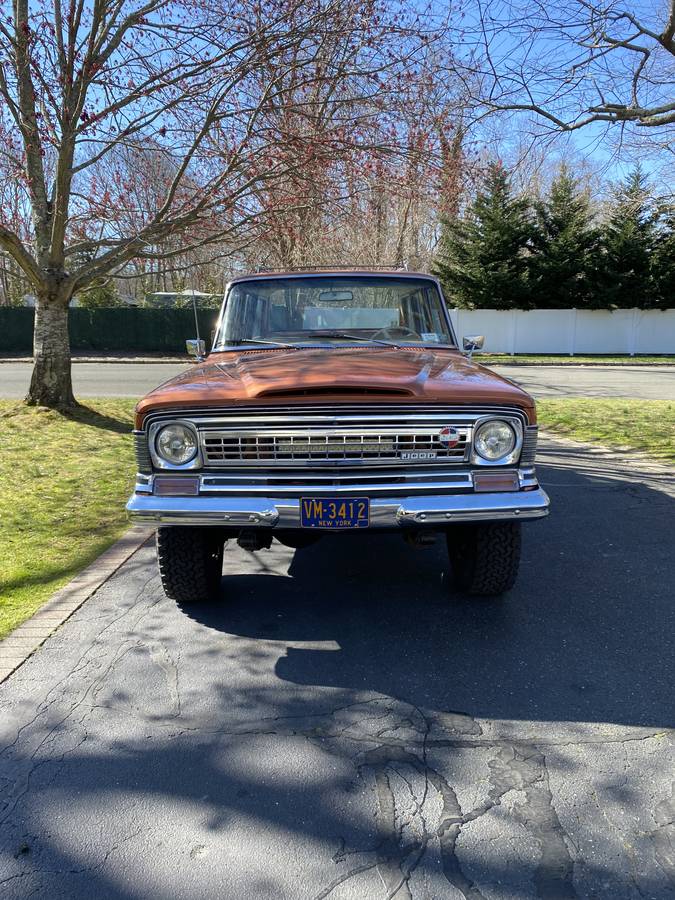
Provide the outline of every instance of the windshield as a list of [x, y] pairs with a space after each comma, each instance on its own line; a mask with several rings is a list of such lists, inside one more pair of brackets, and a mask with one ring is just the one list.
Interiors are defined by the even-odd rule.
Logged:
[[397, 346], [414, 345], [455, 346], [437, 287], [432, 280], [390, 276], [344, 276], [322, 275], [287, 278], [252, 279], [234, 284], [228, 293], [222, 318], [213, 349], [220, 350], [242, 345], [321, 346], [362, 342]]

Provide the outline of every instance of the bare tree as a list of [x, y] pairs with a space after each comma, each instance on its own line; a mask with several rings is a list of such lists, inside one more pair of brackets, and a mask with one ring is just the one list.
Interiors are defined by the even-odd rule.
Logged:
[[[260, 208], [256, 196], [262, 185], [284, 178], [295, 162], [275, 153], [279, 136], [266, 117], [271, 109], [283, 106], [288, 72], [293, 71], [296, 94], [308, 108], [312, 86], [319, 80], [329, 82], [340, 75], [328, 62], [320, 70], [313, 64], [328, 36], [337, 31], [347, 43], [355, 30], [369, 31], [375, 46], [382, 46], [376, 0], [203, 0], [199, 3], [176, 4], [166, 0], [47, 0], [39, 6], [24, 0], [0, 0], [0, 119], [5, 167], [12, 168], [24, 194], [24, 221], [17, 222], [16, 210], [1, 206], [0, 245], [23, 270], [37, 298], [34, 340], [34, 369], [27, 401], [56, 408], [73, 405], [67, 325], [68, 304], [75, 291], [144, 260], [173, 260], [189, 251], [223, 244], [260, 225]], [[285, 78], [268, 78], [270, 62]], [[365, 61], [366, 69], [378, 68], [372, 52]], [[362, 17], [352, 15], [354, 5], [361, 8]]]
[[553, 4], [540, 0], [529, 0], [525, 3], [479, 4], [477, 16], [467, 30], [474, 42], [470, 65], [474, 75], [479, 75], [482, 89], [479, 99], [486, 110], [512, 110], [532, 113], [552, 131], [575, 131], [596, 123], [632, 125], [672, 141], [672, 127], [675, 123], [675, 0], [662, 0], [655, 5], [627, 5], [620, 0], [562, 0]]
[[[436, 241], [438, 212], [447, 215], [457, 206], [462, 188], [463, 152], [461, 119], [464, 102], [463, 86], [447, 63], [452, 56], [445, 29], [441, 28], [431, 33], [418, 32], [416, 40], [399, 40], [396, 61], [375, 74], [371, 82], [363, 72], [357, 73], [358, 87], [345, 91], [340, 101], [327, 106], [318, 99], [312, 106], [318, 113], [311, 117], [292, 103], [277, 111], [277, 126], [284, 137], [277, 152], [290, 154], [299, 164], [283, 183], [264, 184], [260, 191], [261, 207], [271, 209], [270, 226], [251, 247], [248, 256], [263, 265], [280, 266], [350, 262], [366, 265], [396, 264], [423, 267], [430, 265]], [[324, 47], [325, 54], [341, 59], [340, 65], [348, 65], [351, 54], [338, 36], [333, 47]], [[334, 93], [336, 85], [322, 85], [320, 94]]]

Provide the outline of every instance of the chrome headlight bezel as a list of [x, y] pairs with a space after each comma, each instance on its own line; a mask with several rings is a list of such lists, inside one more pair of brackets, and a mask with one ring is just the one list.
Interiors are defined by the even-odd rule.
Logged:
[[[150, 426], [148, 434], [148, 440], [150, 453], [154, 468], [172, 471], [186, 471], [202, 467], [201, 446], [197, 429], [191, 421], [180, 419], [170, 419], [153, 422]], [[192, 433], [195, 442], [196, 450], [195, 456], [187, 462], [180, 464], [170, 462], [160, 455], [157, 444], [160, 433], [166, 428], [172, 426], [180, 426]]]
[[[478, 466], [496, 466], [513, 465], [518, 461], [522, 449], [523, 439], [523, 424], [519, 418], [508, 416], [485, 416], [475, 422], [472, 435], [471, 454], [471, 464]], [[512, 449], [506, 454], [496, 459], [491, 460], [484, 457], [476, 450], [476, 438], [481, 428], [488, 424], [497, 422], [505, 424], [512, 430], [514, 437], [514, 444]]]

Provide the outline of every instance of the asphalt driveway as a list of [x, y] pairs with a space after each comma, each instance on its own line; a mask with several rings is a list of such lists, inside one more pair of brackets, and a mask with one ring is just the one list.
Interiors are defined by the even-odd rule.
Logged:
[[[675, 400], [675, 366], [563, 366], [492, 366], [498, 373], [517, 382], [535, 397], [620, 397]], [[92, 363], [78, 362], [73, 365], [73, 382], [76, 395], [81, 398], [110, 396], [139, 398], [156, 386], [188, 368], [190, 364], [145, 362], [133, 363], [96, 362]], [[25, 396], [30, 382], [31, 364], [24, 362], [0, 362], [0, 398], [20, 399]]]
[[142, 549], [0, 688], [0, 893], [3, 898], [160, 898], [424, 900], [497, 900], [593, 898], [666, 900], [675, 896], [673, 727], [675, 720], [673, 470], [557, 441], [543, 446], [540, 473], [554, 504], [550, 519], [527, 525], [522, 575], [516, 589], [501, 602], [472, 602], [447, 592], [443, 547], [414, 551], [397, 536], [340, 536], [296, 553], [279, 545], [255, 555], [227, 546], [222, 605], [180, 609], [162, 596], [150, 546]]

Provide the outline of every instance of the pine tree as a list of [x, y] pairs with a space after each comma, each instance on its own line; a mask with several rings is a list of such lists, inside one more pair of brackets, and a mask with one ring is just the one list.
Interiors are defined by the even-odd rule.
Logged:
[[532, 247], [534, 235], [529, 200], [512, 196], [509, 176], [500, 162], [489, 164], [483, 185], [466, 214], [457, 220], [442, 222], [440, 251], [435, 270], [451, 303], [464, 307], [502, 309], [531, 308], [532, 304], [528, 279], [528, 255]]
[[615, 189], [613, 203], [608, 220], [603, 230], [603, 254], [599, 303], [604, 308], [649, 308], [657, 304], [657, 295], [653, 269], [653, 256], [658, 243], [657, 214], [650, 194], [647, 179], [638, 165], [629, 174], [625, 181]]
[[600, 231], [594, 227], [588, 198], [580, 192], [577, 183], [564, 164], [552, 183], [547, 199], [535, 205], [537, 227], [536, 250], [530, 260], [531, 289], [536, 307], [558, 309], [595, 306], [596, 269], [600, 242]]
[[675, 308], [675, 207], [665, 211], [663, 226], [659, 233], [655, 249], [652, 258], [652, 273], [654, 280], [656, 299], [656, 305], [660, 308]]

